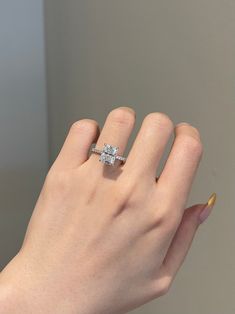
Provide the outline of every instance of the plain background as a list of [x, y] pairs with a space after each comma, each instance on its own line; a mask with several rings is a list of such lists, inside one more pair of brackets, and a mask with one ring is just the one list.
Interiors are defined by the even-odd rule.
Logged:
[[45, 70], [43, 7], [43, 2], [36, 0], [0, 0], [0, 205], [0, 266], [3, 267], [15, 254], [20, 247], [27, 224], [30, 217], [48, 167], [48, 141]]
[[[45, 0], [45, 25], [48, 117], [49, 165], [53, 162], [64, 140], [71, 123], [82, 118], [96, 119], [102, 125], [107, 114], [113, 108], [124, 105], [132, 106], [137, 112], [136, 128], [130, 140], [128, 151], [144, 116], [149, 112], [158, 111], [168, 114], [175, 123], [186, 121], [200, 129], [204, 148], [204, 155], [187, 204], [206, 202], [212, 192], [217, 192], [218, 200], [210, 219], [200, 228], [185, 263], [168, 295], [150, 303], [133, 312], [137, 314], [233, 314], [235, 310], [235, 250], [234, 246], [235, 232], [234, 195], [235, 175], [235, 149], [233, 139], [235, 131], [235, 2], [214, 0], [160, 0], [156, 1], [124, 0], [115, 1], [95, 0], [77, 1]], [[7, 55], [2, 59], [1, 68], [8, 60], [10, 70], [13, 62], [20, 72], [12, 72], [11, 80], [7, 81], [1, 70], [0, 79], [5, 85], [4, 91], [0, 93], [1, 111], [1, 145], [1, 216], [1, 259], [10, 258], [20, 243], [47, 165], [47, 149], [44, 78], [42, 29], [43, 25], [40, 1], [22, 1], [21, 19], [18, 12], [11, 18], [29, 26], [23, 29], [12, 30], [15, 37], [11, 40], [11, 26], [9, 19], [4, 19], [5, 35], [0, 37]], [[27, 47], [27, 56], [24, 67], [17, 51], [21, 47]], [[24, 80], [16, 80], [16, 75], [27, 75], [22, 86]], [[12, 59], [8, 59], [7, 49], [12, 52]], [[3, 1], [5, 5], [18, 1]], [[167, 149], [162, 162], [167, 158]], [[22, 44], [19, 38], [26, 38]], [[10, 14], [15, 11], [13, 4]], [[30, 73], [25, 74], [25, 67]], [[10, 87], [11, 93], [5, 92]]]

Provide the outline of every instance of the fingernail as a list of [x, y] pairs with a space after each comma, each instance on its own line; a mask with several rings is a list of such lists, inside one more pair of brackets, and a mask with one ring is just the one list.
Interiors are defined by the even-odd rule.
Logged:
[[182, 126], [189, 126], [190, 124], [186, 122], [183, 122], [179, 123], [176, 125], [177, 127]]
[[209, 216], [215, 204], [217, 195], [215, 194], [217, 193], [213, 193], [209, 198], [208, 202], [206, 203], [205, 207], [200, 214], [199, 219], [200, 223], [203, 223]]

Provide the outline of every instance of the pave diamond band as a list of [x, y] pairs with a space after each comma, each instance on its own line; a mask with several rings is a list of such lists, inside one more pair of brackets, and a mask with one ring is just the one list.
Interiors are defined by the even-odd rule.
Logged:
[[118, 155], [117, 154], [119, 148], [115, 146], [110, 145], [105, 143], [103, 149], [101, 150], [96, 148], [92, 148], [92, 152], [100, 155], [99, 161], [105, 164], [113, 166], [116, 160], [122, 161], [120, 162], [125, 164], [126, 158]]

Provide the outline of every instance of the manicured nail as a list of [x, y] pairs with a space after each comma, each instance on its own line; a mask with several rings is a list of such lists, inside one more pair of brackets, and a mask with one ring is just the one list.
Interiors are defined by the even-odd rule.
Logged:
[[205, 206], [205, 207], [200, 214], [199, 219], [200, 223], [202, 223], [207, 219], [211, 212], [215, 204], [217, 195], [215, 194], [217, 193], [213, 193], [209, 198], [209, 199], [206, 205]]

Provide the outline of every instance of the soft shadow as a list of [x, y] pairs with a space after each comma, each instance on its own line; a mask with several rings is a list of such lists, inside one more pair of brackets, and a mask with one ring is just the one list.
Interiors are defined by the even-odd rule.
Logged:
[[104, 163], [103, 168], [103, 177], [108, 178], [106, 179], [112, 180], [114, 181], [118, 179], [118, 178], [121, 174], [123, 171], [123, 164], [120, 164], [119, 160], [118, 162], [117, 160], [114, 166], [105, 165]]

